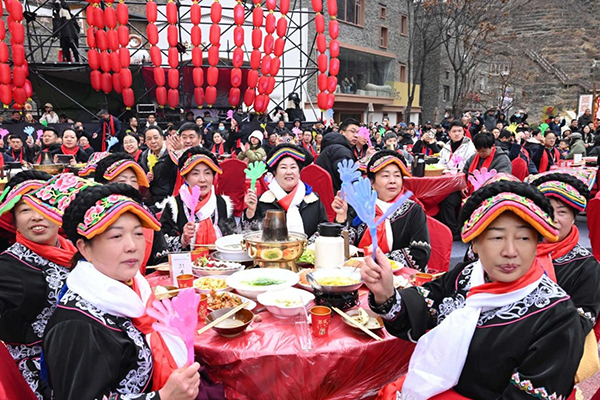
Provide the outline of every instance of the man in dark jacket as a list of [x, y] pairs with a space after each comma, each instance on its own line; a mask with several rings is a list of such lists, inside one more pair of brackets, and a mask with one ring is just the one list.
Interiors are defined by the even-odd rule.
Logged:
[[334, 193], [337, 193], [341, 187], [341, 180], [338, 171], [338, 163], [345, 159], [352, 160], [356, 160], [355, 156], [352, 150], [352, 146], [357, 145], [358, 137], [359, 122], [354, 119], [346, 119], [340, 126], [339, 133], [331, 132], [324, 136], [321, 146], [321, 152], [316, 162], [316, 164], [322, 167], [331, 175]]
[[[466, 161], [463, 168], [463, 172], [467, 175], [488, 165], [488, 171], [494, 169], [499, 173], [503, 172], [508, 173], [512, 173], [512, 165], [507, 153], [506, 153], [502, 147], [495, 147], [495, 139], [491, 133], [486, 132], [484, 133], [480, 133], [474, 137], [473, 142], [477, 152]], [[477, 160], [477, 165], [472, 166], [475, 160]], [[487, 158], [492, 157], [491, 163]]]
[[108, 147], [108, 143], [111, 137], [115, 137], [119, 140], [119, 144], [111, 147], [112, 152], [119, 151], [121, 146], [120, 142], [122, 141], [121, 132], [121, 124], [120, 120], [113, 116], [106, 109], [102, 109], [98, 114], [100, 121], [99, 127], [92, 137], [95, 140], [98, 136], [101, 139], [100, 146], [92, 146], [99, 151], [105, 151]]
[[583, 114], [579, 117], [577, 121], [579, 130], [581, 131], [585, 125], [587, 125], [591, 122], [593, 122], [593, 120], [590, 109], [586, 109]]

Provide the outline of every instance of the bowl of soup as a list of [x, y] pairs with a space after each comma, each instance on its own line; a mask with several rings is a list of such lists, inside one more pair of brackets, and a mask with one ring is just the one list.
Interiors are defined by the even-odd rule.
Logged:
[[[245, 331], [255, 316], [250, 310], [242, 309], [235, 314], [215, 325], [212, 329], [216, 331], [221, 336], [230, 338], [238, 336]], [[207, 325], [222, 316], [231, 310], [231, 308], [224, 308], [211, 312], [206, 319]]]
[[215, 245], [216, 249], [219, 253], [222, 259], [229, 261], [234, 261], [243, 260], [247, 259], [247, 255], [245, 250], [242, 246], [243, 235], [239, 234], [225, 236], [220, 238], [215, 241]]

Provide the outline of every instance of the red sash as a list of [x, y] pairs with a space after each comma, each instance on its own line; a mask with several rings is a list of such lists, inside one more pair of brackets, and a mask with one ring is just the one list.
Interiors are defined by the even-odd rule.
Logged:
[[211, 147], [211, 152], [215, 154], [221, 155], [225, 153], [224, 148], [224, 147], [223, 143], [220, 143], [218, 148], [217, 150], [216, 144], [213, 144], [212, 149]]
[[142, 153], [142, 152], [143, 151], [138, 149], [137, 153], [134, 155], [133, 156], [134, 160], [139, 163], [139, 158]]
[[298, 188], [298, 184], [293, 190], [280, 200], [276, 202], [287, 212]]
[[[311, 144], [308, 144], [308, 145], [303, 142], [302, 143], [303, 147], [310, 152], [315, 160], [318, 156], [318, 155], [314, 148]], [[356, 155], [356, 151], [355, 149], [355, 153]], [[358, 159], [358, 156], [357, 157]]]
[[[539, 171], [540, 173], [545, 172], [549, 170], [551, 165], [556, 163], [556, 161], [560, 159], [560, 153], [557, 148], [553, 148], [550, 150], [546, 148], [545, 147], [540, 161], [540, 166]], [[554, 153], [554, 157], [551, 157], [548, 156], [548, 152], [550, 152], [550, 156]], [[552, 160], [552, 164], [550, 164], [550, 159]]]
[[13, 159], [16, 161], [18, 160], [18, 161], [22, 163], [23, 161], [23, 150], [22, 148], [19, 154], [19, 157], [15, 156], [15, 154], [13, 150], [11, 150], [11, 154]]
[[[406, 375], [403, 375], [397, 380], [383, 387], [378, 393], [376, 400], [395, 400], [397, 397], [397, 392], [402, 389], [402, 387], [406, 378]], [[468, 400], [470, 399], [459, 394], [455, 390], [450, 389], [450, 390], [432, 397], [431, 400]]]
[[473, 160], [473, 161], [469, 167], [469, 173], [473, 173], [476, 170], [481, 170], [482, 168], [486, 168], [489, 170], [490, 167], [495, 155], [496, 149], [496, 147], [494, 146], [489, 156], [485, 158], [483, 163], [480, 168], [476, 166], [478, 166], [481, 159], [478, 153], [477, 152]]
[[72, 259], [78, 251], [73, 244], [68, 240], [59, 235], [58, 239], [60, 247], [33, 242], [24, 237], [18, 230], [16, 233], [16, 241], [20, 243], [42, 257], [56, 264], [67, 268], [71, 268]]
[[[391, 250], [388, 245], [387, 234], [385, 227], [385, 221], [377, 226], [377, 239], [379, 248], [385, 253], [389, 253]], [[359, 249], [370, 249], [372, 244], [372, 238], [369, 230], [367, 229], [364, 234], [359, 243]], [[376, 206], [376, 220], [383, 215], [383, 211], [381, 210], [379, 206]], [[390, 201], [390, 203], [394, 203], [398, 198], [400, 196], [404, 194], [404, 191], [401, 191], [396, 198]]]
[[[540, 243], [537, 247], [537, 254], [538, 258], [547, 257], [551, 257], [551, 261], [555, 260], [569, 253], [579, 242], [579, 232], [577, 227], [574, 224], [569, 234], [563, 240], [552, 243]], [[543, 265], [549, 277], [556, 283], [556, 276], [553, 264], [550, 261], [550, 265]]]
[[152, 251], [154, 236], [154, 230], [147, 228], [143, 228], [143, 232], [145, 241], [146, 241], [146, 245], [144, 255], [143, 262], [140, 268], [140, 273], [145, 276], [146, 273], [146, 267], [148, 264], [149, 259], [151, 255]]
[[424, 141], [422, 144], [421, 153], [426, 155], [428, 156], [433, 155], [433, 150], [432, 150], [424, 144]]
[[79, 149], [78, 145], [71, 149], [66, 148], [64, 145], [61, 145], [61, 153], [65, 155], [71, 155], [76, 156], [79, 150]]
[[[102, 151], [105, 152], [106, 150], [106, 131], [107, 121], [103, 121], [102, 130]], [[115, 134], [114, 119], [112, 115], [109, 116], [110, 130], [109, 134], [110, 133], [114, 136]]]
[[[214, 244], [217, 238], [216, 231], [211, 218], [207, 218], [200, 222], [196, 234], [195, 244]], [[205, 198], [199, 201], [196, 207], [195, 212], [197, 212], [208, 203], [209, 200], [213, 193], [209, 193]], [[216, 223], [219, 221], [215, 221], [215, 225]]]

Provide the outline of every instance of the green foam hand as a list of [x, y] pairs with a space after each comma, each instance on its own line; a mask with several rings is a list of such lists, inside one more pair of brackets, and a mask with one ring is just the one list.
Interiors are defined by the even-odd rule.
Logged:
[[248, 168], [245, 169], [246, 178], [251, 180], [251, 190], [255, 191], [256, 182], [266, 171], [266, 166], [264, 162], [256, 161], [248, 165]]
[[547, 123], [543, 123], [539, 125], [539, 128], [542, 134], [545, 135], [546, 130], [550, 127], [549, 126]]

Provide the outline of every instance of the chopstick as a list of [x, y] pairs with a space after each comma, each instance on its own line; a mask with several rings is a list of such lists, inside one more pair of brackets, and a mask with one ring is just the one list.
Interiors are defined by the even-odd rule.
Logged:
[[374, 339], [378, 341], [383, 341], [383, 339], [372, 332], [363, 326], [359, 324], [353, 319], [345, 313], [337, 308], [336, 307], [332, 307], [333, 310], [340, 315], [349, 322], [355, 327], [358, 328], [365, 333]]
[[249, 301], [245, 301], [245, 302], [232, 309], [222, 316], [216, 319], [199, 330], [198, 330], [197, 334], [200, 335], [221, 322], [227, 319], [231, 316], [235, 314], [249, 304]]

